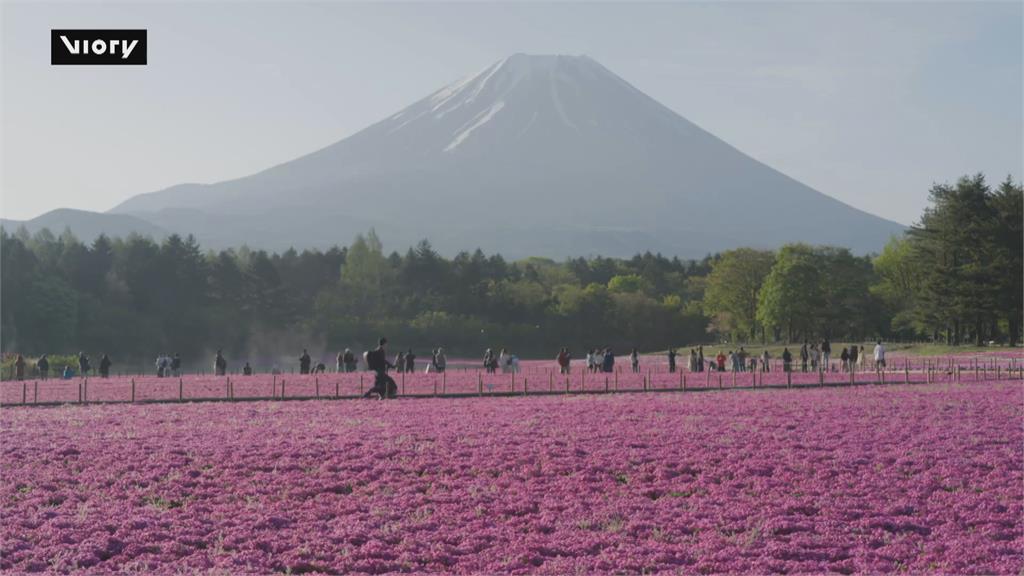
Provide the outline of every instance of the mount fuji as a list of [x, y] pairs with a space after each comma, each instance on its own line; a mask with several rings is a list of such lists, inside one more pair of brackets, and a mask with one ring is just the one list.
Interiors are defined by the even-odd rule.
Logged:
[[163, 230], [195, 234], [204, 247], [247, 246], [271, 249], [298, 248], [346, 244], [358, 233], [375, 227], [388, 249], [402, 249], [426, 237], [442, 254], [479, 248], [514, 258], [529, 256], [561, 257], [594, 254], [623, 257], [648, 250], [688, 258], [739, 246], [772, 248], [791, 241], [847, 246], [859, 254], [877, 250], [903, 226], [841, 203], [749, 157], [649, 97], [587, 56], [535, 56], [519, 54], [500, 60], [474, 76], [445, 87], [393, 115], [323, 149], [242, 178], [210, 184], [184, 184], [130, 198], [107, 213], [137, 218]]

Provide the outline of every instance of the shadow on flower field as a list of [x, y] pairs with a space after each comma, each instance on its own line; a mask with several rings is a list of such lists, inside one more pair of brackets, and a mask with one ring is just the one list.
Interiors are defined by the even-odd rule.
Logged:
[[9, 408], [2, 410], [2, 542], [0, 569], [12, 572], [130, 571], [167, 573], [219, 569], [230, 573], [535, 572], [548, 573], [674, 571], [688, 572], [939, 572], [1019, 574], [1024, 567], [1024, 432], [1024, 386], [1018, 381], [985, 383], [671, 394], [403, 400], [391, 402], [274, 402], [68, 406], [49, 408]]

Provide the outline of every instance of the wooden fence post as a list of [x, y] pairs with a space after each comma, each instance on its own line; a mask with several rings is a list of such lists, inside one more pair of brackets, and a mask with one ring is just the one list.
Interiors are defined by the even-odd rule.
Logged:
[[359, 393], [361, 397], [363, 394], [363, 377], [362, 373], [360, 373], [359, 378]]
[[179, 377], [179, 401], [183, 401], [183, 382], [182, 378]]
[[22, 381], [23, 385], [22, 404], [27, 404], [27, 383], [26, 381]]
[[335, 396], [336, 399], [340, 397], [340, 380], [336, 379]]
[[442, 395], [446, 394], [446, 376], [447, 372], [445, 371], [446, 372], [442, 372]]
[[478, 395], [482, 397], [483, 393], [482, 377], [479, 371], [477, 372], [478, 376]]
[[131, 380], [131, 402], [134, 403], [135, 401], [135, 390], [136, 386], [134, 377]]
[[791, 376], [792, 372], [790, 371], [788, 372], [787, 373], [787, 388], [791, 388], [792, 387]]
[[286, 380], [282, 379], [281, 397], [282, 401], [285, 398], [286, 394], [285, 390]]
[[38, 403], [38, 381], [34, 381], [34, 397], [33, 402], [34, 404]]

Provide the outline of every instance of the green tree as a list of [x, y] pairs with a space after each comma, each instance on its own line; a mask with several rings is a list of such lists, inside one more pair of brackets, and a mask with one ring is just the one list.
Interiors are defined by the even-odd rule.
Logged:
[[719, 260], [714, 263], [706, 282], [704, 296], [704, 311], [707, 315], [717, 319], [724, 328], [732, 330], [752, 340], [756, 337], [759, 319], [757, 313], [759, 301], [759, 293], [775, 261], [774, 253], [767, 251], [742, 248], [724, 252]]

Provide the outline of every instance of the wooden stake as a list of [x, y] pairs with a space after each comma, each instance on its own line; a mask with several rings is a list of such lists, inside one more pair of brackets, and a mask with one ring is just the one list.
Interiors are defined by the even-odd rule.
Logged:
[[134, 377], [131, 380], [131, 402], [134, 403], [135, 401], [135, 390], [136, 386]]

